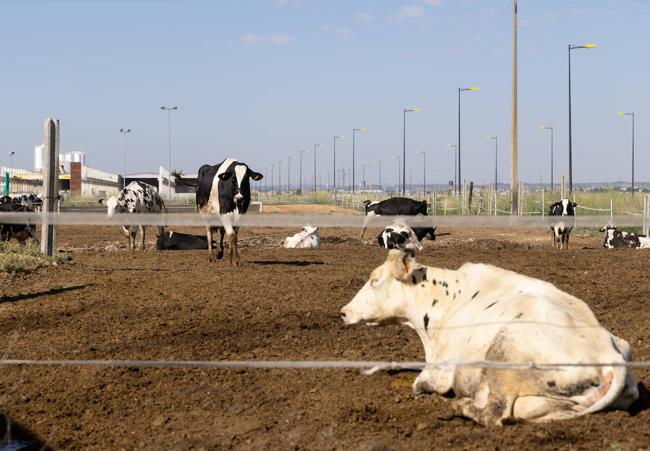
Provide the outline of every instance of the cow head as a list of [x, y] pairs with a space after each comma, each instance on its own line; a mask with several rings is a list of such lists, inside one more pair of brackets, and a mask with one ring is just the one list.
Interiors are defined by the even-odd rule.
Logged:
[[606, 233], [605, 234], [603, 245], [604, 248], [612, 248], [613, 244], [612, 243], [617, 233], [616, 227], [607, 225], [599, 230]]
[[116, 196], [112, 196], [107, 199], [99, 199], [99, 204], [107, 207], [107, 215], [110, 219], [115, 213], [122, 213], [127, 211], [125, 203]]
[[577, 207], [577, 203], [569, 201], [569, 200], [565, 198], [551, 205], [549, 209], [549, 214], [553, 216], [575, 216], [575, 208]]
[[350, 325], [365, 322], [371, 325], [404, 318], [407, 305], [405, 290], [407, 286], [407, 282], [416, 266], [415, 257], [412, 251], [391, 250], [386, 261], [371, 273], [370, 278], [350, 302], [340, 310], [340, 315], [344, 323]]
[[417, 248], [418, 250], [422, 250], [422, 246], [420, 245], [415, 233], [408, 225], [397, 223], [386, 227], [382, 233], [378, 236], [378, 244], [382, 247], [389, 249], [412, 249]]
[[240, 206], [244, 200], [244, 196], [250, 194], [250, 185], [249, 180], [252, 179], [256, 181], [262, 180], [263, 176], [262, 174], [251, 170], [246, 164], [240, 163], [236, 163], [230, 167], [224, 172], [218, 175], [220, 180], [226, 182], [230, 181], [232, 184], [233, 200], [236, 205]]

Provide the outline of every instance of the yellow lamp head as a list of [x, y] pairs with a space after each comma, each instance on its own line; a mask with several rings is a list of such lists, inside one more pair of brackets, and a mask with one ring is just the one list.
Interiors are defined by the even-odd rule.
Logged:
[[479, 87], [473, 86], [475, 87], [470, 87], [469, 90], [472, 91], [478, 91], [479, 89]]
[[590, 43], [585, 45], [584, 44], [584, 48], [590, 49], [597, 48], [597, 45], [593, 43]]

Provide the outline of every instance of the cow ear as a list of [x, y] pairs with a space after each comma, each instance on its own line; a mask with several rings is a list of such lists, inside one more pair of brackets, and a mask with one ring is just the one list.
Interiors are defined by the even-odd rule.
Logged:
[[573, 208], [576, 208], [577, 207], [577, 203], [576, 202], [572, 202], [571, 204]]
[[402, 281], [407, 279], [415, 267], [416, 263], [414, 250], [410, 249], [405, 250], [390, 250], [386, 263], [388, 264], [391, 274], [396, 279]]
[[227, 172], [225, 172], [218, 175], [218, 178], [223, 181], [227, 180], [231, 177], [233, 173], [229, 171]]
[[263, 174], [257, 172], [251, 171], [250, 172], [250, 176], [254, 181], [258, 181], [263, 179]]
[[98, 203], [101, 205], [106, 206], [106, 199], [100, 199], [99, 198]]

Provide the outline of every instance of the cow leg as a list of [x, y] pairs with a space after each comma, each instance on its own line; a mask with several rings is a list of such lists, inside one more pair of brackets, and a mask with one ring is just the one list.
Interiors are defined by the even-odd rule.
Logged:
[[228, 235], [229, 245], [229, 257], [230, 265], [233, 266], [233, 254], [235, 258], [234, 262], [236, 266], [240, 266], [240, 262], [237, 247], [237, 233], [234, 232]]
[[145, 236], [146, 226], [141, 225], [139, 226], [139, 230], [141, 233], [141, 250], [145, 251]]
[[213, 262], [216, 261], [212, 244], [213, 242], [213, 228], [209, 226], [207, 227], [206, 228], [206, 235], [208, 246], [209, 260]]
[[569, 248], [569, 237], [570, 237], [569, 233], [566, 233], [565, 237], [566, 247], [567, 251]]
[[135, 250], [135, 242], [137, 234], [137, 227], [135, 226], [131, 226], [129, 232], [129, 250]]
[[224, 228], [222, 226], [219, 230], [220, 234], [219, 247], [217, 255], [217, 259], [222, 259], [224, 254], [224, 237], [226, 233]]

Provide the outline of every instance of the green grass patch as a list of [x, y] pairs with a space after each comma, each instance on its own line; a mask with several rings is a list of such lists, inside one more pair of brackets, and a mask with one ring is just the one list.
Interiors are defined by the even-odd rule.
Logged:
[[30, 244], [23, 245], [6, 241], [0, 241], [0, 272], [17, 273], [28, 273], [43, 267], [52, 266], [57, 266], [68, 262], [72, 260], [70, 254], [55, 252], [52, 257], [47, 257], [42, 255], [38, 246]]

